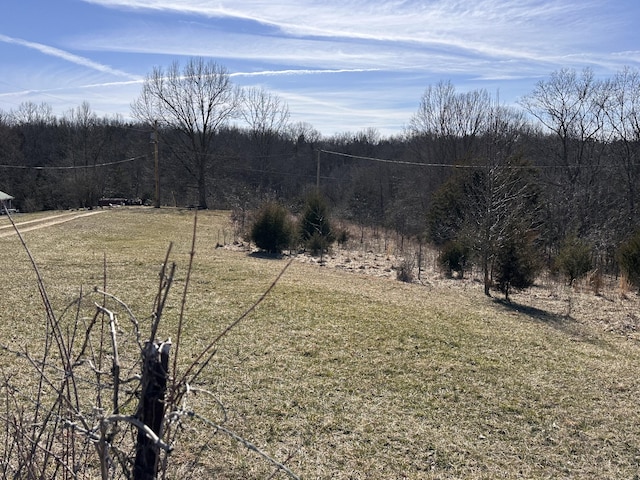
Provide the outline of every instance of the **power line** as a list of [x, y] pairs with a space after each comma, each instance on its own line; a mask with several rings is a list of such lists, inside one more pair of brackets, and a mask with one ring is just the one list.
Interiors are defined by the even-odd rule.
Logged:
[[[318, 152], [345, 157], [382, 163], [426, 167], [455, 168], [491, 168], [496, 165], [486, 165], [478, 164], [474, 165], [462, 164], [425, 163], [396, 160], [354, 155], [321, 149]], [[565, 168], [574, 169], [586, 168], [601, 169], [606, 169], [631, 167], [640, 166], [640, 163], [618, 164], [611, 163], [607, 164], [595, 164], [548, 165], [535, 164], [523, 165], [501, 165], [500, 168], [511, 169], [561, 169]]]
[[445, 164], [425, 163], [396, 160], [385, 159], [372, 157], [362, 156], [355, 155], [332, 151], [321, 149], [318, 152], [351, 158], [378, 162], [381, 163], [385, 163], [405, 165], [413, 166], [430, 167], [442, 167], [465, 168], [476, 168], [476, 166], [470, 165]]
[[137, 160], [141, 158], [146, 158], [146, 155], [140, 155], [142, 156], [132, 157], [127, 159], [116, 161], [90, 165], [68, 166], [36, 166], [16, 165], [12, 165], [0, 164], [0, 168], [26, 169], [39, 170], [70, 170], [81, 169], [96, 168], [116, 165], [131, 162]]
[[[222, 165], [220, 169], [229, 172], [248, 172], [274, 176], [293, 177], [302, 178], [315, 179], [316, 175], [314, 174], [310, 174], [287, 172], [275, 170], [269, 170], [246, 167], [230, 166], [226, 165]], [[322, 176], [321, 179], [332, 180], [339, 180], [336, 177]]]

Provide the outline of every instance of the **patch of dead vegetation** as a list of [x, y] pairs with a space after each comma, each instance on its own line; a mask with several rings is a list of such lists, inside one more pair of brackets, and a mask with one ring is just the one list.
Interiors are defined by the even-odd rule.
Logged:
[[[589, 277], [575, 281], [571, 287], [561, 279], [547, 273], [540, 277], [532, 288], [511, 294], [512, 307], [513, 311], [528, 312], [532, 317], [571, 320], [579, 324], [584, 323], [595, 325], [603, 331], [623, 336], [631, 340], [640, 341], [640, 304], [640, 295], [622, 279], [611, 276], [599, 276], [596, 283]], [[439, 270], [437, 264], [438, 251], [425, 245], [421, 247], [405, 240], [401, 243], [392, 233], [384, 237], [378, 235], [367, 235], [367, 239], [360, 242], [352, 241], [342, 245], [335, 245], [330, 252], [321, 257], [311, 255], [307, 252], [288, 252], [283, 256], [295, 258], [298, 262], [360, 275], [366, 275], [398, 281], [398, 270], [405, 260], [413, 266], [413, 283], [430, 288], [436, 287], [461, 292], [482, 288], [482, 272], [478, 269], [472, 269], [461, 279], [448, 277]], [[256, 254], [257, 250], [247, 243], [235, 241], [224, 248]], [[497, 291], [494, 295], [498, 301], [502, 297]]]

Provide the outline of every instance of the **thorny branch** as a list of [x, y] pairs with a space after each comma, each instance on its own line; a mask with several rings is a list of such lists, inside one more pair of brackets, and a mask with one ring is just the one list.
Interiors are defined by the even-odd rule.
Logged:
[[283, 464], [275, 460], [252, 443], [241, 437], [235, 433], [218, 424], [212, 422], [192, 411], [191, 412], [185, 412], [190, 416], [199, 420], [210, 426], [216, 430], [221, 432], [227, 435], [243, 445], [248, 449], [255, 452], [270, 463], [287, 474], [291, 479], [299, 480], [299, 477], [295, 475], [292, 471]]
[[113, 382], [113, 410], [114, 414], [118, 414], [120, 409], [119, 398], [120, 374], [120, 362], [118, 353], [118, 349], [115, 314], [109, 310], [96, 303], [95, 305], [99, 311], [106, 314], [109, 318], [110, 332], [113, 352], [112, 367], [112, 371], [111, 371]]

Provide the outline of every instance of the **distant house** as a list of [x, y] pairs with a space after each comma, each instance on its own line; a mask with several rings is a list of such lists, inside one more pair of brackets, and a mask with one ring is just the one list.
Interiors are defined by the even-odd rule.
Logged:
[[0, 214], [4, 214], [5, 212], [5, 206], [8, 211], [14, 213], [16, 210], [13, 208], [12, 201], [14, 197], [4, 192], [0, 191]]

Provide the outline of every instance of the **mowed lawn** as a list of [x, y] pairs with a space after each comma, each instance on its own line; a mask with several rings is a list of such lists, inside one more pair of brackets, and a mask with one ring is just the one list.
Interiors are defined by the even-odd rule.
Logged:
[[[512, 308], [482, 295], [482, 288], [452, 288], [445, 283], [411, 284], [294, 261], [264, 302], [217, 345], [216, 355], [196, 385], [213, 393], [189, 399], [196, 412], [236, 433], [305, 479], [560, 478], [632, 479], [640, 475], [640, 344], [587, 323], [531, 309]], [[194, 212], [170, 209], [115, 209], [24, 233], [58, 314], [83, 290], [106, 286], [108, 291], [128, 304], [141, 322], [144, 334], [158, 286], [158, 273], [170, 243], [178, 272], [158, 336], [176, 339], [176, 325], [191, 247]], [[177, 369], [182, 372], [208, 343], [262, 295], [289, 261], [266, 258], [215, 246], [234, 241], [228, 212], [198, 212], [197, 240]], [[0, 340], [15, 349], [25, 346], [37, 351], [44, 338], [44, 316], [32, 268], [16, 236], [0, 237]], [[188, 478], [269, 478], [275, 468], [239, 442], [195, 419], [188, 421], [171, 458], [173, 475]], [[6, 352], [1, 352], [3, 374], [24, 366]], [[19, 215], [15, 221], [28, 221], [29, 215]], [[126, 314], [119, 312], [119, 322], [126, 323]], [[217, 401], [225, 406], [225, 420]]]

